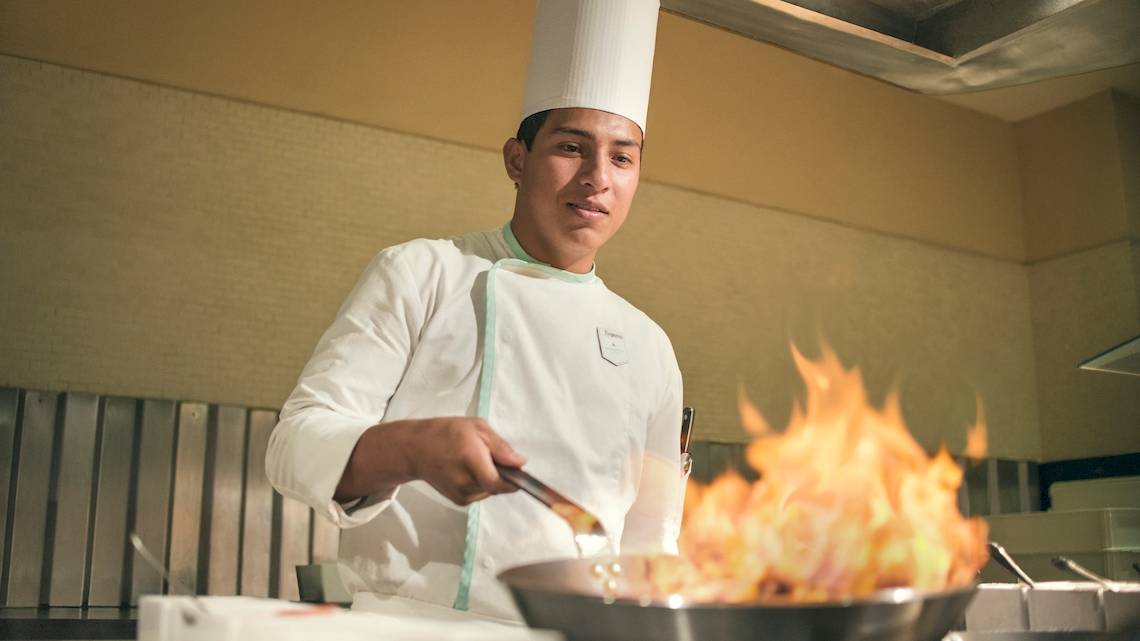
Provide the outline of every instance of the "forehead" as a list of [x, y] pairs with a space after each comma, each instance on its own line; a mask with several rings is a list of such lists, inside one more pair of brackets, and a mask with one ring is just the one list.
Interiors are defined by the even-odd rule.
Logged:
[[587, 133], [597, 140], [609, 142], [618, 141], [631, 141], [638, 145], [642, 143], [643, 134], [639, 126], [631, 120], [623, 116], [601, 110], [580, 108], [553, 109], [538, 132], [539, 136], [551, 133], [559, 129], [568, 129], [579, 130]]

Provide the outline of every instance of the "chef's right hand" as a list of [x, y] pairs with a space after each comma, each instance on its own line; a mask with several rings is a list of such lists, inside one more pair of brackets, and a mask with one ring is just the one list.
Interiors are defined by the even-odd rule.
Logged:
[[444, 417], [427, 419], [413, 419], [376, 425], [366, 430], [358, 441], [337, 487], [334, 498], [343, 501], [363, 496], [378, 496], [391, 493], [399, 484], [413, 480], [424, 480], [447, 498], [461, 506], [498, 494], [512, 492], [518, 488], [502, 479], [495, 467], [495, 463], [520, 468], [527, 459], [518, 453], [482, 419], [474, 417]]

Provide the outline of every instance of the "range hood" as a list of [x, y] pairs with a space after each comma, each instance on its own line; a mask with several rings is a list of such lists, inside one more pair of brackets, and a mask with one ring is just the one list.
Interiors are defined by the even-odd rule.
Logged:
[[1079, 364], [1080, 369], [1095, 371], [1109, 372], [1134, 375], [1140, 376], [1140, 335], [1111, 348]]
[[942, 95], [1005, 87], [1140, 62], [1140, 0], [661, 0], [665, 10], [783, 47], [797, 53], [922, 93]]

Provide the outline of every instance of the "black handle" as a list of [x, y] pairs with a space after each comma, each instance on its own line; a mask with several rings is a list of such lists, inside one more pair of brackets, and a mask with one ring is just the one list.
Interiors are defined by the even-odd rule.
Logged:
[[682, 420], [680, 438], [680, 447], [681, 453], [685, 453], [689, 452], [693, 425], [695, 417], [695, 409], [692, 407], [684, 407], [682, 413]]

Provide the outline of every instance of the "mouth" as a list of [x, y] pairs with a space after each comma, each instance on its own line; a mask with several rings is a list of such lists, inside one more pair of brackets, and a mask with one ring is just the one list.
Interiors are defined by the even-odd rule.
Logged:
[[577, 216], [588, 219], [596, 219], [608, 215], [608, 210], [604, 207], [600, 205], [594, 204], [584, 201], [572, 201], [565, 204], [572, 209]]

